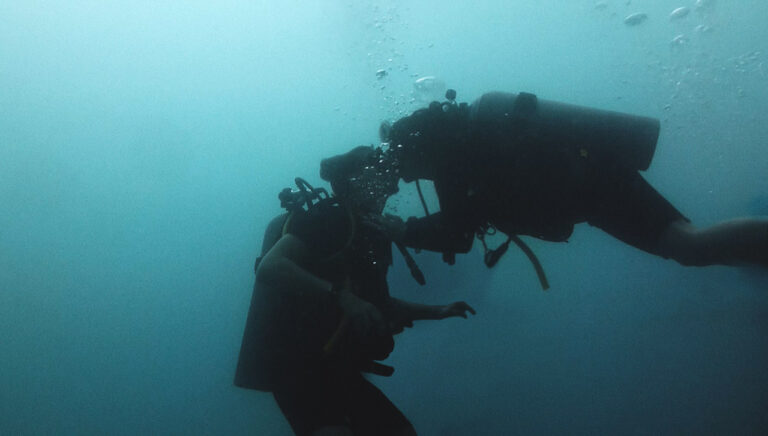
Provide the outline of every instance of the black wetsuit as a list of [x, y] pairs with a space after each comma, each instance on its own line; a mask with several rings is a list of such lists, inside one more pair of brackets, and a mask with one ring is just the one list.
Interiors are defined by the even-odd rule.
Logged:
[[[367, 435], [386, 434], [394, 429], [401, 429], [411, 424], [381, 391], [363, 377], [361, 373], [372, 361], [385, 359], [395, 345], [391, 335], [367, 337], [363, 340], [342, 334], [330, 352], [323, 349], [339, 326], [341, 314], [333, 298], [308, 304], [299, 297], [282, 296], [283, 301], [265, 301], [255, 286], [237, 369], [235, 384], [241, 387], [271, 391], [296, 434], [304, 435], [326, 426], [349, 426], [355, 434]], [[301, 239], [310, 249], [316, 262], [304, 267], [325, 280], [339, 283], [348, 275], [355, 294], [376, 306], [386, 318], [389, 314], [389, 294], [386, 277], [392, 259], [391, 242], [385, 235], [352, 217], [346, 208], [325, 202], [313, 207], [308, 211], [299, 210], [291, 215], [286, 226], [287, 232]], [[284, 218], [273, 221], [265, 236], [265, 243], [277, 241], [273, 233], [286, 222]]]
[[658, 255], [657, 241], [671, 222], [687, 219], [662, 196], [636, 171], [602, 171], [593, 169], [577, 181], [551, 170], [530, 174], [519, 173], [505, 181], [497, 181], [495, 186], [483, 189], [456, 182], [456, 174], [434, 179], [441, 211], [428, 217], [408, 220], [405, 241], [406, 246], [446, 252], [468, 252], [476, 233], [486, 222], [508, 234], [533, 236], [547, 241], [562, 242], [569, 238], [576, 223], [586, 222], [633, 246]]
[[[434, 180], [441, 211], [431, 216], [408, 221], [405, 245], [445, 252], [467, 252], [471, 247], [474, 235], [483, 226], [489, 224], [508, 234], [533, 236], [548, 241], [567, 241], [576, 223], [587, 222], [636, 247], [659, 255], [658, 240], [670, 223], [685, 218], [638, 173], [650, 163], [658, 132], [658, 121], [651, 119], [536, 100], [534, 96], [521, 106], [513, 94], [489, 93], [456, 115], [439, 112], [431, 116], [428, 109], [399, 121], [393, 127], [396, 144], [406, 144], [401, 159], [419, 159], [429, 162], [433, 168], [428, 178]], [[599, 123], [603, 119], [611, 121], [606, 125]], [[533, 108], [526, 113], [526, 106]]]

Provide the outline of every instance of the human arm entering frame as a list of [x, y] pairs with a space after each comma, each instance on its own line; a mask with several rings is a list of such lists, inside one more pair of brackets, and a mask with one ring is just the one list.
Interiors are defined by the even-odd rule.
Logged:
[[413, 326], [413, 321], [422, 320], [439, 320], [451, 317], [458, 317], [467, 318], [467, 313], [476, 314], [475, 310], [465, 302], [461, 301], [452, 303], [445, 305], [428, 305], [410, 302], [391, 297], [390, 302], [390, 307], [392, 315], [392, 319], [390, 323], [390, 328], [393, 334], [402, 332], [404, 328]]

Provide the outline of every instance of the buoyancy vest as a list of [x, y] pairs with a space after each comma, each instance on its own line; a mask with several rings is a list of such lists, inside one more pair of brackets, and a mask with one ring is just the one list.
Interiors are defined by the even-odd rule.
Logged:
[[[333, 300], [309, 304], [301, 299], [264, 289], [257, 280], [253, 289], [234, 380], [236, 386], [269, 392], [289, 377], [312, 373], [319, 364], [329, 361], [329, 341], [333, 341], [333, 363], [356, 366], [361, 370], [373, 359], [384, 359], [395, 346], [391, 336], [375, 338], [365, 343], [353, 343], [352, 339], [339, 332], [341, 313]], [[343, 275], [348, 275], [352, 282], [363, 295], [357, 294], [383, 310], [389, 296], [386, 284], [386, 271], [391, 262], [390, 241], [359, 225], [350, 210], [331, 199], [325, 199], [312, 206], [310, 211], [298, 210], [275, 217], [266, 228], [262, 250], [262, 256], [287, 232], [304, 239], [311, 239], [315, 234], [321, 237], [316, 241], [306, 241], [316, 246], [310, 247], [318, 254], [317, 261], [306, 267], [313, 273], [329, 281], [338, 282]]]

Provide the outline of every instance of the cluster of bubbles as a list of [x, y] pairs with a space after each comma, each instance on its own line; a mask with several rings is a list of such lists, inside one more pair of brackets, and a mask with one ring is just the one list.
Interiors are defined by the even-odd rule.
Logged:
[[375, 5], [370, 13], [374, 18], [369, 24], [370, 34], [367, 55], [369, 66], [375, 72], [371, 80], [372, 86], [376, 87], [382, 98], [382, 108], [392, 117], [404, 115], [407, 98], [403, 93], [398, 93], [393, 83], [403, 74], [409, 74], [409, 65], [404, 61], [405, 57], [398, 47], [401, 43], [394, 35], [403, 30], [405, 26], [398, 10], [394, 7], [384, 8]]
[[[406, 60], [406, 55], [399, 49], [406, 43], [396, 36], [407, 30], [410, 25], [402, 17], [399, 8], [372, 6], [366, 15], [374, 17], [368, 20], [367, 31], [367, 59], [371, 72], [371, 83], [380, 93], [382, 100], [381, 108], [386, 114], [387, 118], [393, 120], [409, 114], [416, 109], [425, 106], [432, 101], [442, 99], [446, 88], [445, 83], [439, 78], [433, 75], [412, 71]], [[431, 49], [434, 45], [426, 40], [420, 48]]]
[[399, 162], [396, 158], [396, 154], [392, 152], [392, 149], [387, 144], [376, 149], [370, 161], [365, 163], [358, 175], [349, 178], [350, 184], [354, 189], [354, 193], [352, 195], [363, 203], [374, 204], [374, 208], [378, 210], [383, 209], [385, 203], [389, 196], [397, 192], [398, 188], [399, 174]]
[[[672, 22], [686, 19], [693, 10], [703, 19], [714, 10], [715, 0], [697, 0], [692, 7], [683, 5], [672, 8], [667, 17]], [[629, 27], [635, 27], [643, 25], [650, 17], [648, 13], [637, 11], [624, 16], [623, 23]], [[674, 45], [680, 45], [685, 44], [690, 40], [685, 34], [677, 34], [670, 42]], [[701, 33], [708, 33], [712, 32], [713, 28], [710, 24], [702, 23], [695, 26], [694, 31]], [[610, 4], [606, 1], [602, 0], [595, 3], [595, 9], [601, 11], [606, 11], [610, 9]], [[633, 7], [631, 0], [627, 0], [624, 5], [628, 7]], [[618, 15], [614, 11], [613, 15]]]
[[[403, 7], [358, 4], [353, 7], [360, 11], [360, 22], [365, 23], [364, 38], [366, 60], [370, 74], [370, 85], [380, 94], [382, 119], [393, 121], [408, 115], [417, 109], [424, 107], [434, 100], [443, 100], [446, 88], [445, 82], [437, 76], [414, 71], [409, 64], [402, 48], [406, 41], [398, 36], [407, 32], [410, 25], [404, 17]], [[384, 150], [383, 161], [366, 170], [377, 177], [364, 177], [378, 182], [366, 182], [369, 195], [375, 196], [382, 192], [388, 192], [397, 186], [391, 182], [397, 183], [399, 170], [396, 149], [402, 146], [381, 142], [380, 147]], [[417, 200], [409, 189], [386, 204], [387, 212], [396, 213], [401, 206], [406, 207]], [[424, 39], [414, 48], [422, 50], [431, 50], [435, 45], [429, 41]]]
[[[724, 98], [740, 99], [749, 95], [748, 91], [755, 81], [765, 77], [765, 68], [760, 51], [753, 50], [734, 55], [714, 52], [718, 46], [712, 44], [717, 34], [715, 29], [720, 17], [716, 0], [677, 0], [677, 4], [671, 3], [667, 12], [654, 14], [640, 10], [632, 0], [621, 0], [622, 6], [617, 7], [618, 1], [600, 0], [594, 5], [599, 14], [609, 14], [629, 28], [641, 29], [654, 19], [668, 23], [665, 27], [670, 33], [668, 37], [668, 50], [658, 50], [664, 43], [656, 38], [646, 50], [646, 55], [652, 59], [645, 64], [650, 72], [659, 75], [660, 83], [669, 89], [669, 100], [664, 103], [664, 110], [669, 111], [679, 103], [685, 103], [686, 108], [695, 107], [705, 108]], [[660, 43], [657, 48], [651, 48]]]

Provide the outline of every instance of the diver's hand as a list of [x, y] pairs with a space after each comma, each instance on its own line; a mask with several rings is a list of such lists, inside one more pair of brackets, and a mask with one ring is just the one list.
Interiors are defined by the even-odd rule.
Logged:
[[414, 319], [402, 313], [395, 313], [389, 323], [389, 330], [392, 335], [402, 333], [405, 328], [412, 328], [413, 326]]
[[404, 220], [398, 216], [386, 213], [388, 214], [368, 214], [361, 218], [363, 222], [375, 228], [385, 234], [390, 239], [395, 242], [400, 242], [404, 239], [406, 231], [406, 224]]
[[437, 319], [444, 319], [450, 317], [456, 317], [458, 316], [467, 319], [467, 311], [473, 315], [477, 312], [470, 306], [466, 302], [460, 301], [461, 302], [456, 302], [443, 306], [439, 306], [438, 312]]
[[400, 333], [404, 328], [413, 326], [413, 322], [417, 320], [440, 320], [446, 318], [459, 316], [467, 319], [467, 312], [475, 315], [476, 311], [465, 302], [456, 302], [446, 305], [427, 305], [405, 301], [395, 298], [390, 298], [389, 305], [390, 327], [390, 331], [394, 334]]
[[376, 335], [384, 335], [387, 331], [383, 317], [380, 311], [372, 304], [358, 297], [348, 290], [343, 290], [339, 293], [338, 302], [343, 313], [344, 321], [350, 334], [357, 338], [364, 338]]

